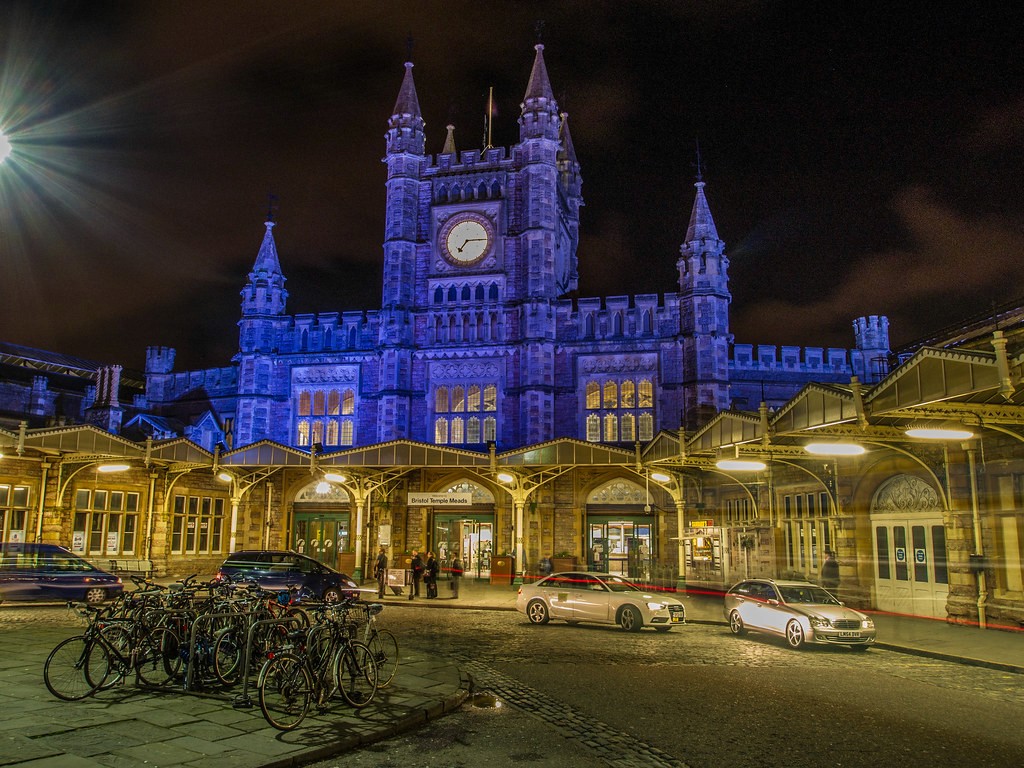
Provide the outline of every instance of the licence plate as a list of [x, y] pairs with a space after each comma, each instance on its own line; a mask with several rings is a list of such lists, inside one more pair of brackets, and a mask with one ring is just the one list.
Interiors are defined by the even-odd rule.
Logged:
[[676, 614], [672, 614], [670, 618], [670, 623], [681, 623], [684, 621], [684, 617], [680, 615]]
[[841, 638], [860, 638], [860, 632], [844, 631], [840, 631], [837, 635]]

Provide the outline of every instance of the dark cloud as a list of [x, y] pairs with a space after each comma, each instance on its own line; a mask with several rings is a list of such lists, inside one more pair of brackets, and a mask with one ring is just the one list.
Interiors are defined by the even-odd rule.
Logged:
[[183, 365], [226, 364], [236, 347], [239, 292], [261, 241], [269, 193], [278, 196], [276, 237], [294, 312], [371, 309], [379, 304], [384, 188], [383, 133], [398, 90], [410, 33], [430, 152], [439, 151], [450, 120], [461, 149], [480, 145], [488, 88], [498, 101], [493, 143], [505, 145], [517, 138], [516, 116], [532, 63], [535, 19], [544, 18], [545, 55], [556, 96], [566, 111], [584, 173], [580, 295], [617, 295], [674, 291], [678, 250], [688, 219], [699, 139], [711, 209], [732, 261], [733, 327], [738, 342], [849, 346], [854, 316], [889, 313], [895, 344], [1014, 296], [1021, 284], [1024, 71], [1011, 30], [1020, 29], [1020, 10], [912, 3], [822, 6], [791, 3], [560, 2], [217, 2], [141, 3], [14, 0], [0, 7], [0, 126], [20, 134], [23, 167], [0, 166], [0, 335], [7, 340], [138, 366], [148, 343], [176, 346]]

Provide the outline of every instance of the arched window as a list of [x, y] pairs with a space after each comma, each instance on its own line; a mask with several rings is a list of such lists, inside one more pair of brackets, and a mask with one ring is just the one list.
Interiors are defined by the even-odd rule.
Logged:
[[336, 390], [331, 390], [328, 394], [327, 414], [333, 416], [339, 415], [341, 398], [340, 393]]
[[348, 419], [342, 421], [341, 426], [340, 444], [349, 446], [354, 443], [354, 425], [352, 420]]
[[440, 203], [444, 203], [448, 202], [448, 191], [446, 186], [442, 185], [438, 188], [437, 195], [437, 201]]
[[477, 195], [478, 199], [486, 199], [488, 195], [488, 190], [487, 186], [485, 182], [481, 181], [477, 189]]
[[449, 392], [447, 387], [443, 386], [437, 388], [435, 395], [435, 413], [447, 413], [449, 410]]
[[324, 349], [331, 349], [333, 345], [333, 331], [329, 326], [324, 333]]
[[636, 406], [635, 391], [635, 383], [631, 380], [625, 380], [621, 386], [621, 399], [623, 408], [633, 408]]
[[490, 301], [497, 301], [499, 297], [499, 290], [497, 284], [492, 283], [489, 288], [489, 292], [488, 297]]
[[351, 326], [349, 330], [349, 335], [348, 348], [355, 348], [357, 344], [357, 330], [355, 326]]
[[642, 332], [648, 335], [653, 332], [652, 319], [651, 312], [648, 310], [643, 310], [641, 317], [641, 324]]
[[475, 299], [480, 302], [484, 301], [485, 295], [484, 289], [482, 284], [478, 284], [475, 289]]
[[470, 444], [481, 443], [481, 423], [479, 417], [470, 417], [467, 422], [467, 427], [466, 442]]
[[341, 413], [344, 415], [350, 415], [354, 414], [354, 392], [351, 388], [344, 391], [342, 396]]
[[604, 438], [605, 442], [618, 442], [618, 419], [616, 415], [609, 413], [604, 416]]
[[438, 316], [434, 320], [434, 333], [436, 342], [443, 342], [443, 331], [444, 329], [442, 317]]
[[601, 405], [601, 396], [600, 387], [598, 383], [594, 381], [589, 381], [586, 386], [586, 408], [589, 410], [599, 409]]
[[299, 395], [298, 415], [303, 416], [308, 416], [311, 412], [311, 395], [309, 391], [302, 391]]
[[612, 335], [615, 337], [621, 336], [623, 333], [622, 315], [618, 312], [614, 312], [612, 319]]
[[313, 421], [311, 424], [311, 437], [312, 443], [324, 443], [323, 434], [323, 423], [320, 421]]
[[496, 440], [496, 419], [493, 417], [486, 417], [484, 420], [484, 442], [492, 442]]
[[495, 385], [487, 385], [484, 387], [483, 400], [483, 411], [496, 411], [496, 396], [497, 390]]
[[465, 411], [465, 389], [461, 386], [457, 385], [452, 390], [452, 412], [460, 413]]
[[500, 183], [496, 179], [491, 186], [491, 197], [494, 199], [500, 198], [502, 194], [501, 187]]
[[481, 391], [479, 385], [471, 385], [468, 390], [466, 410], [472, 412], [476, 412], [481, 410]]
[[440, 417], [435, 420], [435, 444], [448, 444], [448, 420], [442, 417]]
[[594, 318], [592, 313], [586, 313], [584, 320], [584, 338], [593, 338], [595, 334]]
[[634, 415], [630, 413], [622, 414], [621, 423], [621, 440], [627, 442], [634, 442], [636, 438], [635, 419]]
[[456, 287], [454, 285], [449, 287], [448, 294], [448, 299], [451, 303], [457, 301], [457, 296], [458, 296]]
[[333, 446], [338, 445], [339, 439], [339, 426], [336, 420], [330, 420], [327, 425], [325, 444]]
[[644, 379], [639, 382], [639, 392], [638, 407], [643, 408], [649, 408], [653, 407], [653, 388], [651, 380], [647, 379]]
[[645, 412], [640, 415], [639, 422], [639, 439], [642, 441], [649, 441], [653, 439], [654, 435], [654, 430], [653, 417], [651, 413]]
[[453, 444], [462, 444], [465, 442], [464, 421], [462, 417], [457, 417], [452, 420], [451, 427], [451, 437], [450, 442]]
[[603, 391], [603, 408], [618, 408], [618, 394], [617, 385], [614, 381], [609, 381], [604, 384]]
[[601, 420], [599, 416], [595, 414], [592, 414], [587, 417], [586, 424], [586, 439], [590, 442], [600, 442], [601, 438]]
[[308, 347], [308, 330], [303, 329], [300, 336], [300, 351], [306, 351]]
[[444, 296], [443, 289], [439, 286], [435, 289], [433, 303], [436, 304], [442, 304]]
[[307, 420], [303, 420], [298, 423], [298, 445], [302, 446], [306, 446], [310, 445], [310, 430], [309, 423]]
[[313, 396], [313, 415], [321, 416], [325, 414], [325, 393], [322, 391], [316, 391]]
[[467, 285], [463, 287], [461, 293], [461, 299], [464, 301], [469, 301], [471, 298], [471, 288]]

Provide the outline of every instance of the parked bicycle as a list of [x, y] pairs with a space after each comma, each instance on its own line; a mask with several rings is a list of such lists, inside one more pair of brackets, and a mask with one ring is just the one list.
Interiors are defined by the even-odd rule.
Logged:
[[270, 725], [282, 731], [293, 730], [302, 722], [312, 705], [322, 710], [327, 708], [332, 697], [338, 692], [353, 707], [361, 708], [373, 701], [378, 685], [378, 671], [371, 651], [365, 644], [352, 638], [351, 626], [345, 619], [346, 605], [328, 604], [316, 610], [318, 621], [309, 629], [299, 629], [288, 633], [292, 646], [271, 654], [261, 671], [258, 679], [259, 703], [265, 718]]
[[176, 673], [180, 662], [175, 638], [169, 636], [169, 630], [162, 627], [152, 627], [142, 620], [101, 618], [102, 609], [85, 604], [68, 603], [71, 607], [89, 622], [84, 633], [64, 640], [51, 651], [44, 665], [43, 676], [46, 687], [57, 698], [68, 701], [84, 699], [97, 691], [122, 682], [130, 674], [134, 673], [139, 684], [154, 687], [164, 686]]

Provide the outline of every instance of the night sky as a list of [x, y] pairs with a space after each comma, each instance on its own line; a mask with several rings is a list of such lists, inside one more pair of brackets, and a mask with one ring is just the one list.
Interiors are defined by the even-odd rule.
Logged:
[[532, 65], [539, 18], [551, 85], [569, 123], [583, 175], [579, 297], [671, 292], [677, 288], [676, 261], [692, 204], [698, 140], [709, 205], [731, 260], [732, 328], [737, 342], [849, 347], [853, 317], [888, 314], [894, 348], [1024, 294], [1024, 60], [1020, 47], [1024, 15], [1009, 3], [661, 2], [264, 2], [232, 0], [168, 2], [61, 2], [6, 0], [0, 6], [0, 128], [9, 135], [15, 153], [0, 168], [0, 340], [141, 368], [147, 344], [177, 347], [179, 368], [226, 365], [236, 350], [241, 291], [262, 239], [269, 194], [277, 195], [275, 236], [294, 314], [380, 307], [384, 198], [384, 131], [397, 95], [411, 35], [415, 78], [431, 153], [439, 152], [451, 120], [459, 150], [481, 147], [488, 88], [493, 85], [497, 109], [492, 144], [507, 145], [518, 138], [517, 116]]

